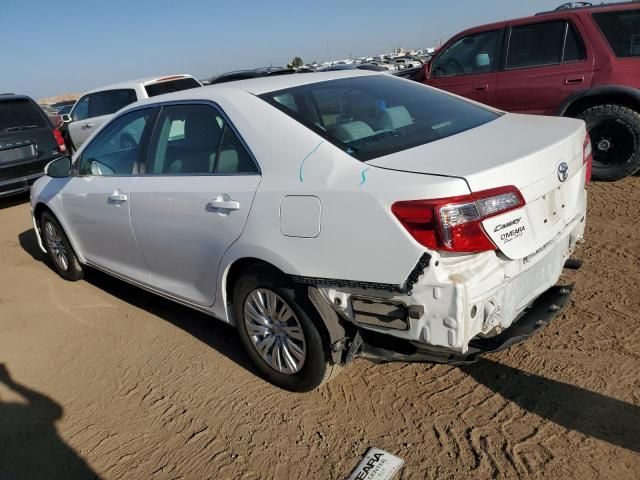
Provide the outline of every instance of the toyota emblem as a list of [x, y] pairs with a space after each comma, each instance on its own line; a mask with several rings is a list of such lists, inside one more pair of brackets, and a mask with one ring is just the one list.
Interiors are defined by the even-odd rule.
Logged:
[[567, 163], [565, 162], [561, 162], [558, 166], [557, 171], [557, 175], [560, 182], [564, 182], [567, 180], [568, 176], [568, 172], [569, 168]]

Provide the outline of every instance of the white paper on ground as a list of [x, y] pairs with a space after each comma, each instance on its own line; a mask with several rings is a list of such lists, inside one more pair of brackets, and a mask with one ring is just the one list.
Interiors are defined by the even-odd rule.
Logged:
[[400, 458], [378, 448], [370, 448], [367, 452], [362, 460], [351, 473], [348, 480], [389, 480], [393, 479], [403, 465], [404, 461]]

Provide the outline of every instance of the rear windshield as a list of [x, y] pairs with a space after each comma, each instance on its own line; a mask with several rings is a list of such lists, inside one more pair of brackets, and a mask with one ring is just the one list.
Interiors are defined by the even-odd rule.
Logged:
[[2, 133], [37, 128], [48, 127], [46, 118], [37, 106], [27, 99], [15, 99], [17, 100], [0, 101], [0, 132]]
[[183, 78], [178, 80], [166, 81], [145, 86], [146, 91], [149, 97], [185, 90], [201, 86], [199, 82], [193, 78]]
[[388, 75], [377, 75], [326, 81], [263, 94], [261, 98], [314, 131], [355, 158], [365, 161], [439, 140], [479, 126], [496, 119], [499, 115], [490, 110], [417, 83], [399, 79]]
[[628, 11], [616, 11], [610, 12], [594, 13], [593, 17], [617, 57], [636, 57], [640, 56], [640, 10], [630, 10]]

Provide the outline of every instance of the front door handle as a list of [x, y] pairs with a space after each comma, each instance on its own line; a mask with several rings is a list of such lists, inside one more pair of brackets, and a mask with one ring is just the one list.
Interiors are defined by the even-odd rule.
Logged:
[[573, 85], [582, 83], [584, 80], [584, 76], [579, 76], [581, 77], [567, 78], [565, 80], [565, 84], [568, 85]]
[[87, 123], [81, 126], [82, 129], [89, 129], [94, 127], [96, 125], [93, 123]]
[[489, 90], [489, 86], [487, 85], [475, 85], [477, 86], [473, 86], [473, 91], [476, 92], [485, 92]]
[[240, 209], [240, 202], [233, 200], [228, 194], [220, 195], [213, 200], [208, 203], [208, 207], [213, 210], [234, 211]]
[[129, 199], [127, 195], [120, 192], [120, 190], [115, 190], [113, 194], [112, 194], [108, 197], [110, 202], [113, 203], [120, 203], [125, 202]]

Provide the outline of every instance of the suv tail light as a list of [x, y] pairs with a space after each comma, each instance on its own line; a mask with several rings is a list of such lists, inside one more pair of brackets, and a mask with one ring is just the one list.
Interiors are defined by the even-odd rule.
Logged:
[[497, 249], [482, 227], [482, 221], [524, 206], [526, 202], [518, 189], [513, 185], [473, 193], [468, 195], [430, 200], [399, 201], [393, 204], [391, 209], [393, 213], [417, 242], [430, 249], [457, 252], [476, 252], [489, 251]]
[[585, 165], [585, 169], [586, 183], [590, 183], [592, 172], [592, 166], [593, 160], [592, 145], [591, 140], [588, 132], [584, 140], [583, 149], [583, 164]]
[[66, 152], [66, 148], [65, 144], [64, 139], [61, 133], [58, 129], [53, 129], [53, 134], [57, 144], [59, 152], [61, 153], [65, 153]]

